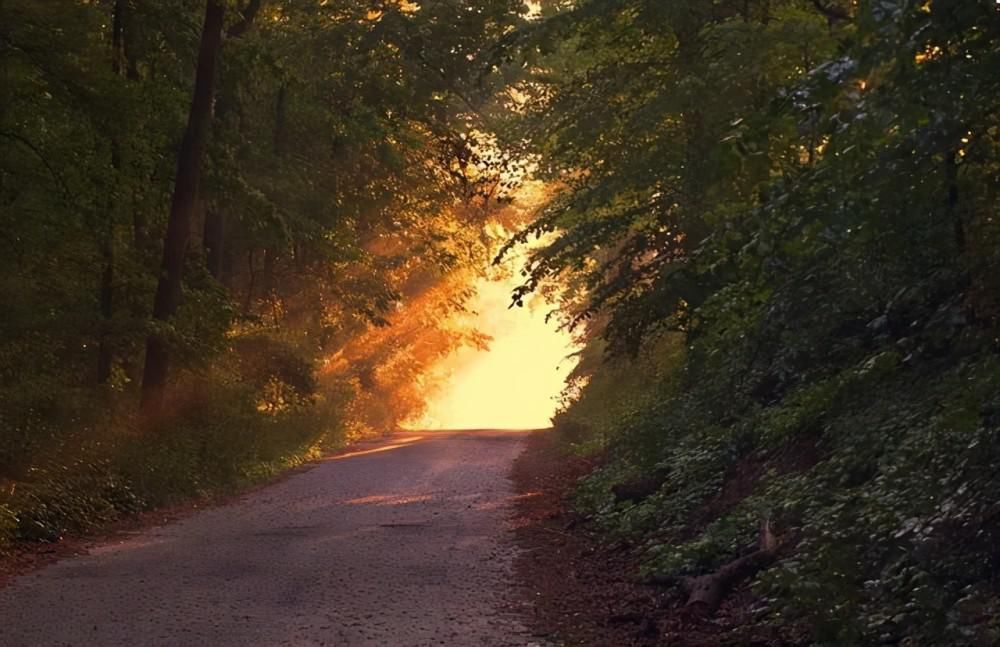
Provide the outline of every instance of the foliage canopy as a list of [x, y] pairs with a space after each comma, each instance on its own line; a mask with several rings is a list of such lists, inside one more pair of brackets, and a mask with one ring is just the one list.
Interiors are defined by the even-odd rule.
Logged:
[[[997, 640], [997, 626], [987, 618], [998, 602], [993, 550], [997, 537], [995, 498], [997, 350], [997, 222], [1000, 11], [990, 2], [877, 0], [848, 3], [797, 0], [732, 3], [617, 0], [544, 3], [541, 18], [521, 34], [526, 71], [515, 80], [525, 113], [515, 124], [559, 194], [513, 244], [547, 233], [553, 241], [533, 254], [524, 291], [555, 281], [569, 285], [562, 314], [590, 343], [558, 423], [577, 437], [606, 444], [615, 459], [584, 487], [581, 501], [613, 532], [640, 542], [648, 572], [659, 579], [711, 573], [753, 547], [762, 520], [796, 547], [758, 578], [758, 593], [766, 604], [760, 623], [804, 627], [812, 640], [835, 645], [909, 640], [916, 644], [988, 644]], [[660, 477], [659, 492], [639, 502], [617, 500], [609, 486], [644, 474]]]

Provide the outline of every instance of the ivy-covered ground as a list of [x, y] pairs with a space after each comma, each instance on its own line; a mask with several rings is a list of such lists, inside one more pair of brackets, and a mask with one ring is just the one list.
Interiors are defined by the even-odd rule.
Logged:
[[[577, 485], [573, 506], [607, 544], [625, 547], [638, 563], [637, 580], [656, 585], [677, 612], [693, 612], [688, 578], [715, 575], [740, 558], [761, 549], [763, 527], [775, 540], [774, 560], [726, 584], [721, 607], [701, 616], [714, 627], [735, 599], [745, 611], [742, 622], [728, 627], [724, 638], [738, 644], [765, 627], [785, 637], [776, 644], [917, 644], [990, 645], [1000, 639], [997, 621], [1000, 508], [997, 503], [997, 400], [1000, 366], [994, 354], [951, 354], [915, 363], [892, 351], [881, 351], [816, 380], [789, 387], [779, 399], [762, 403], [735, 390], [701, 389], [682, 380], [658, 379], [630, 362], [630, 380], [599, 372], [557, 421], [566, 451], [600, 454], [604, 460]], [[680, 339], [662, 341], [669, 348]]]

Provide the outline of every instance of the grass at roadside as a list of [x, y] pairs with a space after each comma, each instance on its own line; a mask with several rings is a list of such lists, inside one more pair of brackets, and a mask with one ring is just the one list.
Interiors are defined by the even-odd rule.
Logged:
[[231, 493], [267, 480], [345, 443], [348, 436], [343, 404], [314, 397], [277, 410], [262, 409], [250, 391], [237, 385], [195, 384], [172, 402], [169, 413], [154, 421], [142, 421], [134, 414], [109, 411], [98, 417], [91, 412], [77, 434], [63, 436], [43, 453], [44, 457], [5, 481], [0, 497], [0, 551], [22, 542], [57, 542], [67, 536], [92, 533], [130, 515], [201, 498]]

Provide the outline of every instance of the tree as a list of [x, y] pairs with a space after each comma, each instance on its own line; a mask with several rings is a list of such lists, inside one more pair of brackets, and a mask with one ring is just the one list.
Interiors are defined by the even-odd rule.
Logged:
[[[998, 385], [996, 282], [996, 147], [1000, 13], [987, 2], [667, 2], [586, 1], [546, 3], [542, 19], [523, 34], [522, 129], [557, 195], [513, 244], [549, 233], [532, 258], [521, 294], [553, 280], [571, 285], [563, 316], [582, 322], [588, 362], [578, 373], [558, 424], [605, 442], [612, 462], [588, 479], [580, 498], [603, 526], [645, 548], [639, 558], [651, 579], [679, 587], [683, 618], [694, 604], [712, 614], [733, 587], [754, 578], [760, 623], [810, 627], [810, 641], [827, 644], [996, 642], [997, 626], [972, 609], [997, 608], [991, 553], [997, 539], [993, 440], [1000, 431], [993, 410]], [[715, 642], [753, 641], [755, 627], [743, 627]], [[638, 494], [614, 500], [630, 482], [653, 483]], [[772, 530], [778, 551], [756, 538], [757, 528]]]
[[[202, 168], [202, 162], [208, 142], [214, 96], [217, 61], [222, 44], [225, 15], [225, 6], [221, 0], [207, 0], [199, 50], [194, 88], [186, 127], [177, 158], [177, 171], [163, 248], [162, 272], [158, 281], [152, 313], [154, 320], [166, 323], [180, 305], [185, 258], [190, 237]], [[169, 348], [162, 330], [153, 330], [147, 341], [142, 387], [142, 406], [146, 411], [155, 413], [161, 405], [169, 367]], [[241, 14], [241, 19], [230, 30], [231, 35], [240, 35], [250, 27], [261, 4], [259, 0], [251, 0]]]

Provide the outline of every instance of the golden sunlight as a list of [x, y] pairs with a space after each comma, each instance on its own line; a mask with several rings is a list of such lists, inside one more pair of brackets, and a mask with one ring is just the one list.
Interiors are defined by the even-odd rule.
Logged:
[[566, 377], [577, 361], [570, 356], [576, 351], [570, 333], [559, 330], [555, 321], [545, 322], [545, 315], [550, 309], [539, 296], [527, 301], [525, 307], [508, 309], [511, 292], [519, 283], [517, 275], [502, 280], [490, 281], [481, 278], [476, 286], [478, 294], [470, 306], [476, 313], [475, 323], [480, 331], [492, 337], [488, 351], [465, 346], [453, 353], [435, 369], [444, 384], [430, 398], [425, 415], [406, 426], [413, 429], [477, 429], [481, 428], [526, 429], [549, 427]]

